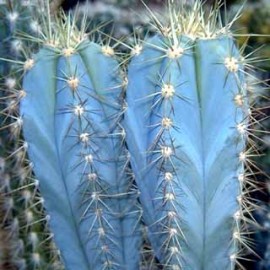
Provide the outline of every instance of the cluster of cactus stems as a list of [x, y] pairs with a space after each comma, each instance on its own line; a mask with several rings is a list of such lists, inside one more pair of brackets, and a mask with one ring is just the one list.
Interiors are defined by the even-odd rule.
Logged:
[[[61, 269], [60, 266], [56, 247], [52, 241], [52, 235], [49, 231], [45, 211], [44, 213], [43, 198], [39, 195], [38, 182], [34, 177], [32, 171], [32, 164], [28, 159], [26, 153], [26, 145], [21, 136], [22, 119], [19, 115], [19, 101], [23, 94], [21, 86], [21, 81], [23, 73], [28, 69], [31, 64], [31, 60], [25, 61], [29, 56], [36, 45], [29, 40], [26, 40], [19, 36], [20, 33], [25, 32], [29, 35], [38, 37], [41, 33], [41, 27], [37, 18], [35, 19], [41, 7], [38, 8], [34, 3], [7, 0], [0, 4], [0, 34], [1, 38], [0, 51], [1, 57], [8, 57], [8, 61], [1, 61], [0, 65], [1, 77], [0, 85], [1, 91], [0, 95], [1, 103], [1, 153], [0, 200], [1, 216], [0, 224], [1, 228], [1, 248], [0, 269]], [[20, 63], [24, 63], [23, 67]]]
[[[206, 14], [200, 1], [190, 7], [173, 0], [168, 2], [168, 16], [157, 15], [149, 10], [156, 33], [153, 37], [142, 40], [135, 40], [133, 46], [117, 42], [111, 47], [109, 38], [97, 43], [85, 34], [86, 22], [83, 18], [80, 31], [71, 16], [60, 16], [53, 21], [49, 18], [41, 33], [36, 39], [40, 46], [39, 52], [20, 63], [24, 76], [22, 89], [17, 89], [14, 85], [9, 88], [10, 94], [20, 106], [19, 115], [10, 115], [12, 126], [19, 121], [22, 128], [24, 141], [19, 140], [12, 156], [19, 155], [25, 159], [29, 156], [30, 161], [24, 161], [28, 171], [34, 171], [36, 181], [20, 185], [19, 189], [30, 193], [30, 199], [24, 200], [27, 210], [19, 213], [29, 213], [34, 206], [41, 212], [45, 206], [47, 214], [44, 218], [48, 224], [66, 269], [96, 270], [131, 269], [212, 270], [219, 269], [224, 270], [243, 269], [242, 261], [248, 253], [253, 252], [248, 229], [254, 222], [252, 212], [256, 205], [249, 195], [258, 188], [252, 177], [254, 164], [251, 158], [258, 152], [254, 144], [253, 87], [262, 82], [254, 80], [253, 63], [258, 60], [251, 55], [244, 57], [236, 45], [230, 28], [235, 19], [226, 25], [222, 25], [217, 7]], [[121, 53], [115, 52], [118, 43], [132, 50], [120, 60]], [[34, 223], [32, 218], [22, 229], [28, 229]], [[39, 191], [42, 195], [33, 200], [31, 196]], [[36, 263], [36, 269], [46, 269]], [[11, 113], [4, 110], [4, 115]], [[5, 188], [10, 193], [8, 184]]]

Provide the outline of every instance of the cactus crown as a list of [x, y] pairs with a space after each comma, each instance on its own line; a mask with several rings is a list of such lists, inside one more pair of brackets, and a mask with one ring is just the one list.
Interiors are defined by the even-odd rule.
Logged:
[[[51, 15], [49, 10], [49, 6], [43, 8], [43, 14], [41, 20], [42, 26], [40, 30], [41, 34], [37, 37], [32, 36], [27, 33], [20, 33], [26, 39], [39, 44], [42, 46], [47, 46], [62, 51], [66, 49], [76, 49], [83, 41], [87, 40], [88, 35], [86, 33], [87, 26], [86, 16], [83, 16], [78, 26], [77, 13], [70, 13], [67, 15], [61, 10], [53, 16]], [[97, 31], [93, 28], [93, 32]], [[68, 50], [66, 53], [69, 54]]]
[[156, 14], [145, 5], [148, 10], [150, 15], [150, 19], [154, 28], [163, 35], [169, 37], [173, 37], [181, 35], [185, 35], [192, 39], [196, 39], [199, 38], [204, 39], [208, 39], [217, 38], [217, 37], [230, 34], [230, 28], [239, 17], [241, 10], [241, 8], [231, 20], [224, 25], [221, 18], [220, 11], [222, 5], [219, 0], [212, 8], [208, 10], [201, 1], [197, 1], [192, 5], [188, 5], [184, 3], [177, 1], [172, 0], [168, 0], [168, 4], [167, 11], [165, 15], [159, 16]]

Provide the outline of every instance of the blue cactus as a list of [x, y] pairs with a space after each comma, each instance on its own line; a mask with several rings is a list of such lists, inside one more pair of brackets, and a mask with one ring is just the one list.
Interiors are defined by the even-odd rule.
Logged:
[[123, 110], [124, 106], [122, 82], [118, 62], [111, 56], [115, 53], [110, 46], [100, 46], [85, 39], [84, 35], [76, 29], [69, 19], [61, 25], [67, 28], [58, 29], [57, 35], [64, 33], [66, 43], [58, 35], [58, 42], [45, 41], [57, 46], [47, 45], [33, 58], [24, 77], [23, 87], [26, 96], [21, 100], [20, 113], [23, 120], [23, 131], [30, 159], [32, 160], [35, 174], [40, 184], [40, 189], [49, 218], [50, 227], [55, 236], [55, 241], [60, 251], [66, 269], [132, 269], [136, 270], [139, 266], [140, 233], [138, 229], [140, 210], [137, 205], [137, 191], [134, 187], [134, 179], [129, 167], [129, 154], [125, 146], [125, 133], [122, 126]]
[[243, 221], [248, 219], [243, 215], [248, 211], [244, 191], [245, 181], [245, 165], [249, 154], [246, 150], [249, 112], [245, 71], [244, 70], [245, 61], [226, 28], [218, 29], [216, 25], [217, 13], [213, 11], [205, 21], [198, 2], [192, 12], [170, 8], [170, 20], [169, 27], [163, 28], [161, 22], [157, 24], [158, 34], [142, 43], [142, 52], [132, 57], [128, 72], [127, 102], [128, 106], [125, 116], [125, 124], [127, 135], [127, 144], [132, 154], [131, 161], [138, 187], [141, 193], [140, 198], [151, 244], [158, 259], [165, 269], [183, 269], [187, 270], [204, 269], [234, 269], [244, 249], [250, 249], [243, 231]]
[[252, 149], [248, 149], [251, 117], [247, 70], [252, 66], [242, 55], [229, 31], [229, 25], [222, 27], [217, 22], [218, 10], [210, 11], [208, 17], [204, 14], [200, 3], [196, 2], [193, 8], [174, 8], [169, 0], [169, 22], [162, 22], [152, 13], [158, 34], [142, 42], [136, 40], [131, 55], [131, 63], [127, 66], [129, 78], [125, 81], [113, 47], [101, 38], [103, 46], [87, 40], [84, 31], [79, 31], [71, 17], [56, 19], [56, 23], [49, 22], [39, 41], [43, 46], [37, 54], [27, 59], [23, 64], [24, 75], [23, 88], [20, 92], [20, 115], [25, 141], [20, 148], [28, 153], [37, 180], [35, 184], [40, 189], [42, 202], [47, 212], [46, 220], [49, 224], [66, 269], [125, 269], [130, 270], [145, 269], [200, 270], [233, 270], [237, 265], [242, 268], [240, 258], [251, 249], [246, 229], [253, 206], [246, 198], [254, 182], [249, 181]]

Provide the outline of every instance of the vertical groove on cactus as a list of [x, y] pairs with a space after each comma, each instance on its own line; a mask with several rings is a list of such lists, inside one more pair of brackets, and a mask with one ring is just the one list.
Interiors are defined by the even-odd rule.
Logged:
[[169, 26], [164, 34], [162, 22], [156, 22], [159, 34], [144, 42], [144, 47], [141, 53], [134, 56], [129, 66], [128, 76], [126, 125], [128, 146], [133, 155], [131, 161], [140, 193], [145, 222], [148, 227], [150, 241], [157, 257], [165, 269], [233, 269], [245, 251], [251, 250], [244, 228], [250, 213], [250, 207], [244, 189], [247, 184], [244, 168], [249, 166], [249, 152], [246, 152], [247, 140], [247, 127], [249, 123], [249, 105], [247, 93], [247, 73], [244, 66], [248, 64], [236, 47], [227, 26], [223, 28], [217, 28], [218, 11], [210, 12], [209, 18], [205, 18], [198, 1], [191, 11], [178, 10], [171, 6], [169, 13]]
[[63, 22], [59, 22], [55, 25], [57, 37], [54, 41], [46, 40], [44, 46], [34, 58], [33, 66], [25, 73], [24, 82], [25, 97], [21, 100], [20, 113], [23, 120], [24, 136], [28, 145], [28, 153], [34, 165], [34, 172], [40, 183], [41, 192], [45, 200], [44, 203], [50, 217], [50, 226], [55, 235], [55, 241], [60, 250], [66, 269], [138, 269], [139, 259], [140, 233], [138, 229], [138, 224], [140, 216], [140, 209], [137, 205], [137, 191], [134, 187], [134, 180], [129, 167], [129, 155], [124, 143], [125, 133], [122, 126], [123, 112], [123, 93], [118, 62], [113, 57], [112, 48], [102, 47], [92, 42], [87, 41], [83, 33], [77, 30], [73, 21], [69, 17]]

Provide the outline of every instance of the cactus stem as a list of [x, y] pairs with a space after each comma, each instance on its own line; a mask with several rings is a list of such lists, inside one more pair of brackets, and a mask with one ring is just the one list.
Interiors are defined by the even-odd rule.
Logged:
[[[233, 83], [237, 89], [230, 89], [233, 93], [234, 97], [228, 97], [235, 106], [230, 107], [232, 111], [236, 107], [235, 113], [238, 119], [235, 122], [232, 116], [232, 124], [229, 126], [237, 130], [234, 134], [232, 140], [236, 142], [236, 150], [234, 154], [234, 162], [239, 160], [239, 164], [236, 163], [237, 167], [237, 171], [234, 178], [240, 182], [231, 184], [238, 186], [236, 190], [237, 195], [232, 197], [232, 202], [235, 208], [227, 217], [235, 220], [228, 220], [235, 223], [230, 233], [232, 241], [228, 255], [231, 254], [231, 269], [234, 269], [236, 264], [239, 265], [238, 259], [242, 259], [238, 255], [246, 250], [251, 251], [248, 235], [244, 233], [246, 223], [256, 223], [252, 218], [251, 211], [256, 207], [256, 203], [252, 202], [247, 197], [251, 191], [250, 187], [256, 189], [255, 182], [247, 178], [248, 174], [254, 167], [252, 159], [255, 148], [250, 136], [254, 136], [254, 131], [251, 127], [256, 121], [251, 121], [253, 116], [253, 110], [248, 113], [250, 104], [248, 88], [244, 84], [244, 79], [246, 76], [255, 77], [247, 72], [252, 69], [251, 63], [258, 59], [246, 59], [241, 57], [239, 52], [236, 51], [230, 35], [229, 30], [231, 23], [224, 27], [216, 23], [219, 18], [218, 11], [214, 10], [210, 11], [209, 15], [203, 13], [200, 1], [196, 1], [195, 5], [188, 12], [181, 6], [181, 12], [178, 10], [170, 9], [170, 26], [163, 25], [149, 9], [158, 33], [156, 37], [145, 42], [146, 46], [142, 56], [137, 59], [133, 59], [134, 63], [134, 69], [130, 73], [129, 80], [133, 80], [130, 88], [134, 91], [137, 82], [132, 72], [140, 71], [136, 65], [141, 63], [142, 69], [140, 75], [144, 76], [144, 69], [146, 69], [146, 62], [155, 61], [157, 66], [151, 65], [148, 70], [151, 77], [158, 72], [164, 72], [159, 76], [163, 79], [167, 77], [171, 78], [171, 74], [166, 74], [172, 65], [172, 70], [176, 72], [172, 82], [179, 77], [178, 70], [182, 68], [180, 63], [187, 63], [187, 56], [196, 52], [196, 45], [193, 49], [193, 43], [189, 46], [182, 41], [187, 36], [190, 43], [198, 39], [199, 46], [208, 42], [216, 46], [215, 41], [204, 41], [204, 39], [216, 39], [220, 36], [227, 38], [232, 45], [230, 54], [221, 51], [217, 53], [217, 61], [212, 64], [218, 63], [221, 64], [221, 70], [224, 70], [224, 74], [225, 82], [222, 91], [225, 87], [230, 88], [229, 83]], [[154, 149], [154, 151], [148, 150], [152, 156], [152, 160], [146, 160], [148, 166], [159, 161], [160, 166], [156, 167], [157, 171], [156, 175], [154, 169], [149, 174], [157, 176], [159, 180], [154, 191], [150, 191], [144, 194], [146, 199], [158, 193], [163, 194], [152, 198], [163, 202], [162, 206], [167, 213], [167, 217], [153, 216], [153, 222], [148, 223], [150, 235], [159, 232], [160, 234], [164, 233], [166, 238], [163, 246], [164, 250], [160, 250], [160, 245], [157, 245], [156, 253], [158, 257], [163, 258], [165, 252], [165, 259], [161, 263], [170, 270], [176, 264], [177, 268], [181, 268], [184, 260], [183, 254], [177, 254], [180, 249], [173, 238], [176, 236], [173, 229], [177, 230], [179, 236], [180, 231], [175, 228], [179, 218], [178, 214], [179, 210], [174, 204], [178, 203], [178, 197], [174, 191], [175, 182], [174, 178], [178, 178], [181, 174], [175, 176], [172, 174], [166, 175], [171, 164], [175, 169], [173, 155], [177, 158], [176, 154], [175, 147], [169, 145], [168, 140], [174, 143], [174, 132], [169, 131], [173, 124], [173, 116], [169, 114], [174, 112], [172, 97], [180, 94], [176, 86], [174, 91], [164, 91], [164, 84], [154, 83], [153, 92], [146, 97], [143, 91], [138, 94], [127, 94], [137, 100], [152, 99], [146, 106], [143, 102], [140, 107], [147, 109], [151, 106], [151, 116], [149, 125], [147, 121], [141, 120], [140, 124], [144, 123], [148, 127], [156, 128], [160, 126], [161, 130], [150, 130], [148, 141], [146, 140], [147, 149]], [[204, 51], [200, 51], [198, 57], [198, 61], [206, 65], [206, 60], [202, 61], [205, 56], [203, 55]], [[200, 99], [202, 85], [195, 82]], [[212, 104], [206, 105], [204, 113], [208, 113]], [[130, 112], [137, 107], [131, 101]], [[138, 80], [137, 86], [139, 90], [143, 84]], [[145, 78], [144, 83], [151, 87], [152, 85]], [[166, 248], [166, 244], [172, 248], [168, 254]], [[219, 54], [220, 52], [225, 54], [220, 61]], [[166, 230], [161, 230], [157, 226], [165, 226]], [[250, 150], [245, 150], [247, 144], [251, 145]], [[161, 172], [165, 174], [161, 181], [160, 176]], [[152, 124], [157, 122], [156, 118], [160, 118], [159, 124]], [[217, 263], [214, 261], [213, 268], [217, 268]], [[185, 246], [182, 239], [178, 238], [182, 245]], [[176, 40], [176, 37], [181, 37], [181, 41]], [[183, 56], [177, 61], [170, 61]], [[202, 102], [206, 104], [206, 99], [202, 99]], [[172, 107], [168, 114], [168, 106]], [[172, 147], [170, 151], [164, 147]], [[155, 157], [158, 152], [162, 156]], [[192, 168], [192, 176], [196, 169]], [[142, 119], [145, 119], [145, 115], [141, 114]], [[186, 262], [184, 268], [190, 265]], [[208, 119], [204, 124], [208, 126]], [[210, 87], [209, 81], [205, 84]], [[131, 113], [127, 116], [136, 116]], [[154, 239], [152, 244], [157, 244]], [[149, 146], [149, 140], [153, 143]], [[171, 205], [176, 212], [172, 211]], [[226, 49], [226, 44], [224, 43], [224, 49]], [[187, 47], [191, 48], [190, 53]], [[178, 96], [178, 97], [185, 100], [185, 98]], [[204, 71], [199, 70], [199, 74]], [[162, 89], [158, 92], [158, 87]], [[138, 105], [138, 115], [140, 109]], [[140, 179], [141, 175], [136, 176]], [[209, 98], [208, 95], [203, 98]], [[193, 149], [190, 154], [193, 155]], [[183, 180], [177, 179], [178, 182]], [[184, 253], [187, 251], [183, 248]], [[176, 254], [175, 258], [171, 257]], [[210, 140], [210, 136], [206, 139]], [[181, 191], [185, 194], [185, 190]], [[162, 58], [165, 58], [163, 63]], [[180, 258], [178, 262], [177, 257]], [[206, 72], [207, 75], [211, 75]], [[154, 109], [157, 109], [157, 113]], [[243, 173], [239, 172], [246, 171]]]

